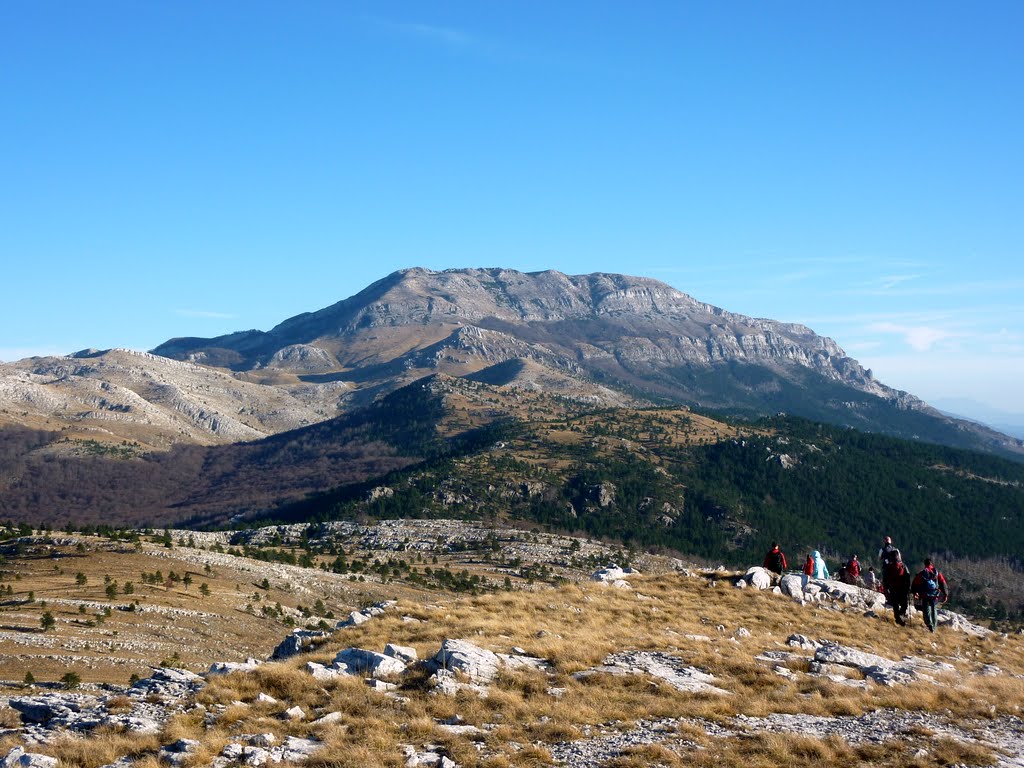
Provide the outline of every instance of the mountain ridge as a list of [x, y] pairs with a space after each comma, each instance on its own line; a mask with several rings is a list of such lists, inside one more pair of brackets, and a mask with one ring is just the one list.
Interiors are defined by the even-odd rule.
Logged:
[[948, 418], [913, 395], [881, 383], [834, 341], [801, 324], [749, 317], [704, 303], [662, 282], [650, 278], [604, 273], [571, 276], [552, 270], [525, 273], [501, 268], [430, 270], [417, 267], [394, 272], [351, 297], [317, 311], [287, 319], [268, 331], [247, 331], [206, 339], [173, 339], [155, 348], [153, 353], [204, 364], [221, 364], [239, 371], [277, 370], [291, 373], [306, 381], [352, 380], [365, 390], [352, 396], [355, 404], [436, 371], [462, 377], [517, 358], [626, 394], [638, 402], [670, 402], [761, 416], [783, 411], [853, 427], [972, 448], [1024, 455], [1020, 442], [979, 425]]
[[212, 338], [176, 337], [145, 353], [87, 350], [65, 358], [36, 358], [0, 366], [0, 422], [42, 429], [66, 429], [83, 439], [138, 444], [141, 450], [164, 450], [177, 443], [211, 444], [252, 440], [339, 416], [426, 376], [503, 377], [518, 369], [504, 384], [529, 387], [606, 406], [676, 404], [753, 418], [782, 412], [849, 427], [1024, 458], [1024, 443], [973, 422], [948, 417], [911, 394], [884, 385], [834, 341], [801, 324], [749, 317], [707, 304], [652, 278], [603, 273], [568, 275], [552, 270], [525, 273], [496, 267], [433, 271], [416, 266], [387, 275], [352, 296], [324, 308], [285, 319], [268, 331], [244, 330]]

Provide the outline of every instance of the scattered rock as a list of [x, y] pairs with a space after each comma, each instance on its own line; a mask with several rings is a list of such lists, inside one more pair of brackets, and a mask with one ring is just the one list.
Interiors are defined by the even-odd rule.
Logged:
[[418, 660], [418, 654], [415, 648], [388, 643], [384, 649], [384, 654], [397, 659], [407, 664]]
[[342, 712], [335, 711], [326, 714], [316, 719], [312, 723], [312, 725], [325, 725], [335, 723], [341, 721], [344, 716]]
[[759, 566], [755, 566], [748, 569], [744, 577], [745, 581], [751, 586], [760, 590], [770, 589], [773, 584], [773, 575], [766, 569]]
[[0, 768], [56, 768], [58, 762], [58, 758], [36, 753], [26, 752], [21, 746], [12, 748], [0, 761]]
[[229, 674], [233, 672], [246, 672], [253, 671], [262, 663], [253, 658], [249, 658], [244, 662], [216, 662], [212, 664], [207, 674], [208, 675]]
[[157, 697], [165, 701], [177, 702], [190, 696], [195, 693], [203, 686], [204, 682], [201, 677], [187, 670], [167, 667], [156, 668], [150, 677], [142, 679], [133, 684], [128, 692], [129, 696], [152, 698]]
[[339, 622], [336, 628], [341, 629], [360, 625], [374, 617], [381, 615], [387, 610], [395, 606], [398, 601], [390, 600], [372, 605], [359, 611], [353, 611], [346, 619]]
[[285, 637], [274, 650], [271, 655], [271, 659], [280, 660], [290, 658], [311, 651], [323, 643], [330, 637], [331, 633], [318, 630], [295, 629], [292, 633]]
[[787, 638], [787, 645], [815, 651], [822, 644], [810, 639], [803, 635], [794, 633]]
[[451, 639], [446, 639], [432, 661], [437, 670], [457, 671], [475, 683], [488, 684], [492, 682], [497, 673], [500, 662], [499, 657], [494, 653], [473, 644], [465, 640]]
[[196, 740], [182, 738], [168, 745], [161, 747], [160, 752], [160, 760], [174, 766], [183, 766], [190, 756], [202, 743]]
[[631, 651], [614, 654], [607, 657], [601, 666], [575, 673], [573, 677], [578, 680], [594, 674], [629, 675], [646, 674], [666, 682], [681, 691], [700, 693], [728, 694], [729, 692], [714, 685], [715, 677], [687, 665], [680, 659], [667, 653], [640, 651]]
[[442, 747], [435, 745], [424, 745], [421, 751], [410, 745], [405, 745], [402, 747], [406, 768], [459, 768], [458, 763], [443, 754]]
[[992, 634], [992, 630], [980, 626], [972, 623], [963, 616], [957, 613], [940, 608], [937, 612], [936, 618], [938, 627], [946, 626], [953, 631], [962, 632], [969, 635], [977, 637], [985, 637]]
[[351, 647], [338, 653], [334, 661], [336, 665], [345, 665], [351, 674], [364, 674], [374, 678], [388, 677], [401, 675], [406, 669], [406, 663], [394, 657], [363, 649]]
[[[870, 680], [881, 685], [890, 686], [909, 683], [921, 679], [932, 680], [930, 673], [951, 673], [956, 671], [952, 665], [910, 657], [897, 661], [834, 643], [826, 643], [815, 651], [814, 661], [820, 664], [854, 668]], [[833, 674], [829, 667], [820, 667], [827, 674]]]
[[348, 668], [337, 665], [330, 667], [314, 662], [307, 662], [304, 666], [305, 671], [312, 675], [313, 678], [320, 682], [328, 682], [344, 675], [348, 673]]
[[623, 569], [613, 563], [603, 568], [598, 570], [591, 575], [591, 581], [619, 588], [629, 589], [631, 587], [627, 580], [629, 576], [636, 573], [632, 568]]

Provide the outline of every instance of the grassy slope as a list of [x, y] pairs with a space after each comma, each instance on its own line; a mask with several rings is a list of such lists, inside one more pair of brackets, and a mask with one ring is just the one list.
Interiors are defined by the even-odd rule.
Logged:
[[[799, 607], [781, 596], [735, 589], [726, 581], [666, 574], [633, 578], [635, 590], [616, 590], [585, 583], [544, 590], [437, 599], [429, 603], [403, 601], [395, 612], [343, 633], [310, 658], [326, 662], [340, 649], [351, 646], [380, 650], [388, 641], [416, 648], [422, 658], [435, 652], [444, 638], [462, 638], [503, 653], [516, 645], [553, 663], [553, 673], [503, 673], [487, 698], [430, 696], [417, 673], [402, 682], [401, 701], [368, 689], [358, 677], [318, 686], [300, 668], [306, 658], [217, 679], [198, 696], [216, 721], [206, 729], [198, 712], [176, 718], [158, 740], [164, 744], [180, 737], [197, 738], [204, 744], [191, 763], [206, 764], [236, 732], [311, 735], [327, 744], [311, 766], [402, 766], [401, 744], [438, 744], [462, 766], [533, 766], [550, 764], [550, 747], [581, 738], [593, 729], [615, 732], [640, 719], [675, 718], [679, 721], [664, 733], [668, 746], [639, 746], [616, 758], [612, 766], [774, 766], [814, 760], [829, 764], [937, 767], [954, 763], [988, 764], [994, 755], [982, 747], [955, 744], [926, 728], [906, 732], [882, 745], [851, 745], [837, 739], [757, 733], [741, 738], [715, 738], [710, 723], [730, 726], [735, 716], [760, 717], [775, 713], [846, 717], [888, 708], [933, 714], [933, 728], [943, 721], [1020, 715], [1024, 699], [1020, 684], [1009, 675], [1024, 673], [1024, 646], [1020, 637], [974, 639], [949, 632], [928, 635], [920, 628], [898, 628], [888, 618], [872, 619], [813, 606]], [[899, 688], [852, 688], [818, 677], [783, 678], [755, 657], [767, 650], [786, 649], [785, 640], [794, 631], [895, 658], [910, 654], [954, 664], [957, 673]], [[576, 681], [571, 674], [601, 663], [609, 652], [630, 649], [664, 651], [712, 674], [732, 696], [683, 694], [648, 678], [598, 676]], [[69, 764], [93, 768], [127, 747], [112, 734], [44, 746], [40, 750], [59, 755]], [[476, 738], [448, 734], [437, 724], [455, 715], [487, 731]], [[296, 704], [309, 714], [302, 721], [283, 721], [278, 715]], [[324, 712], [341, 712], [340, 722], [315, 726], [310, 720]], [[979, 674], [984, 664], [997, 664], [1006, 674], [994, 678]], [[277, 705], [255, 704], [260, 691], [276, 697]], [[566, 689], [560, 698], [545, 693], [551, 685]], [[156, 766], [142, 747], [141, 766]]]

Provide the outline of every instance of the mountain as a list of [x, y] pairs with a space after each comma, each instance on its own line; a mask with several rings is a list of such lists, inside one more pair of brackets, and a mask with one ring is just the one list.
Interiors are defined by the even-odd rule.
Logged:
[[357, 404], [434, 372], [506, 384], [514, 381], [607, 405], [673, 403], [754, 416], [786, 412], [821, 421], [909, 438], [1024, 456], [1023, 444], [978, 424], [947, 417], [910, 394], [884, 386], [834, 342], [801, 325], [747, 317], [703, 303], [663, 283], [651, 279], [608, 274], [569, 276], [553, 271], [528, 273], [499, 269], [463, 269], [438, 272], [417, 268], [395, 272], [352, 297], [319, 311], [290, 318], [269, 331], [245, 331], [210, 339], [177, 338], [156, 347], [154, 354], [249, 375], [270, 372], [311, 384], [343, 382], [351, 388], [346, 403]]
[[500, 269], [427, 270], [416, 268], [396, 272], [328, 308], [290, 318], [268, 331], [242, 331], [215, 338], [175, 338], [147, 353], [124, 350], [87, 350], [65, 357], [32, 358], [0, 365], [0, 424], [61, 433], [66, 439], [49, 450], [89, 454], [98, 445], [142, 454], [180, 444], [216, 445], [252, 441], [340, 416], [428, 375], [438, 374], [553, 394], [604, 407], [679, 404], [749, 418], [785, 412], [824, 422], [914, 439], [1024, 458], [1024, 443], [973, 421], [947, 416], [908, 393], [886, 387], [832, 341], [801, 325], [747, 317], [706, 304], [654, 279], [607, 274], [569, 276], [553, 271], [526, 273]]

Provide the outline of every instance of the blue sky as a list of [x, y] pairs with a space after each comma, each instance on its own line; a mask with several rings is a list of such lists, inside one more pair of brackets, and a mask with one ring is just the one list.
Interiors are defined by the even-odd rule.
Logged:
[[651, 276], [733, 312], [804, 323], [836, 340], [884, 382], [934, 401], [962, 397], [1006, 411], [1024, 413], [1024, 266], [1024, 3], [965, 3], [399, 2], [60, 2], [13, 0], [0, 5], [0, 254], [3, 264], [0, 359], [112, 345], [148, 349], [171, 337], [270, 327], [287, 317], [331, 304], [398, 268], [490, 266], [575, 273], [604, 271]]

